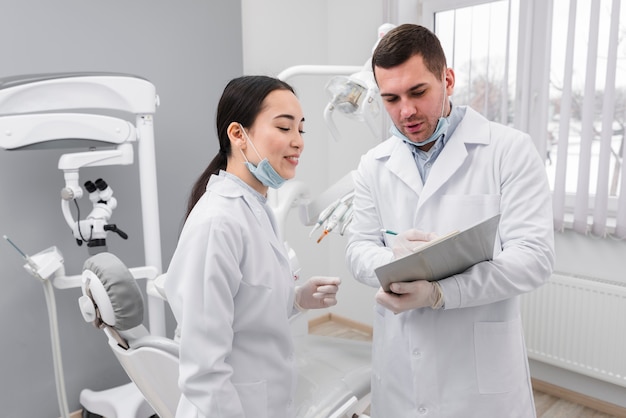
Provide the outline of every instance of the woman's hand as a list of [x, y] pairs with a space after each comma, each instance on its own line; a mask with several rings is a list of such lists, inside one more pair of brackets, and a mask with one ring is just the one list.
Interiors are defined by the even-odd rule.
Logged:
[[341, 280], [337, 277], [313, 276], [302, 285], [296, 287], [295, 294], [295, 302], [297, 307], [301, 309], [317, 309], [326, 308], [337, 304], [336, 296]]

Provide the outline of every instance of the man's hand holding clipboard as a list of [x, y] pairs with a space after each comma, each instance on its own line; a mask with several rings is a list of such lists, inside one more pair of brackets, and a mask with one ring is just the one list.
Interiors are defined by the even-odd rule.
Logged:
[[390, 284], [396, 282], [410, 282], [418, 280], [435, 281], [460, 273], [477, 263], [493, 259], [494, 245], [500, 217], [499, 214], [461, 231], [454, 231], [431, 240], [423, 239], [426, 243], [413, 249], [408, 255], [374, 269], [384, 291], [391, 292]]

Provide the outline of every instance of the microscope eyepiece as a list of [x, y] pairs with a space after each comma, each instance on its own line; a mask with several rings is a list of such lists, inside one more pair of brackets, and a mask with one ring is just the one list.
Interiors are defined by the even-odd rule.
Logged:
[[100, 178], [95, 181], [96, 188], [97, 187], [100, 191], [104, 191], [108, 186], [108, 184], [102, 179]]
[[89, 180], [84, 183], [84, 185], [85, 189], [90, 193], [92, 193], [96, 191], [96, 185], [91, 181]]

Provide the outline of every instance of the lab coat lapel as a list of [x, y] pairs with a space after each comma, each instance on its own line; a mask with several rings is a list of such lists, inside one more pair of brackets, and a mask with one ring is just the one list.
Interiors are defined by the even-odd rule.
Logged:
[[411, 152], [407, 145], [400, 140], [394, 140], [388, 161], [386, 163], [386, 167], [399, 178], [419, 196], [422, 192], [423, 185], [422, 180], [417, 169], [415, 161]]
[[289, 266], [289, 261], [286, 252], [286, 248], [283, 243], [278, 240], [278, 229], [274, 215], [270, 208], [268, 207], [269, 212], [267, 212], [255, 198], [244, 194], [243, 196], [246, 202], [251, 209], [256, 219], [259, 223], [264, 231], [267, 231], [265, 235], [279, 257]]
[[431, 196], [435, 194], [440, 187], [458, 170], [468, 155], [465, 143], [459, 136], [453, 134], [433, 165], [423, 190], [418, 207], [424, 204]]
[[418, 209], [444, 185], [460, 168], [468, 156], [467, 148], [469, 144], [484, 144], [489, 143], [489, 122], [479, 114], [468, 107], [464, 117], [457, 127], [439, 155], [432, 168], [423, 189], [418, 205]]
[[285, 243], [279, 239], [279, 230], [275, 216], [272, 209], [270, 208], [270, 213], [268, 213], [272, 228], [273, 232], [270, 242], [272, 246], [273, 246], [275, 250], [285, 262], [289, 265], [289, 260]]
[[278, 238], [278, 230], [273, 213], [269, 207], [267, 212], [260, 201], [235, 180], [231, 178], [219, 176], [212, 176], [207, 188], [224, 196], [237, 197], [243, 198], [256, 220], [260, 225], [263, 231], [265, 231], [264, 237], [251, 237], [251, 239], [260, 240], [267, 239], [270, 243], [281, 260], [282, 260], [289, 266], [289, 262], [285, 247]]

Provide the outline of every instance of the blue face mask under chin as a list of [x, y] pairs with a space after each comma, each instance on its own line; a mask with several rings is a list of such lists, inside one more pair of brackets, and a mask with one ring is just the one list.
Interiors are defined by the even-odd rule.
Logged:
[[270, 164], [266, 157], [256, 166], [248, 161], [245, 163], [248, 169], [263, 185], [276, 189], [280, 188], [286, 180], [277, 173], [274, 168]]
[[426, 145], [435, 141], [447, 132], [449, 125], [448, 119], [444, 117], [440, 117], [438, 121], [435, 129], [433, 133], [429, 138], [424, 141], [417, 143], [411, 140], [399, 131], [399, 130], [394, 124], [389, 130], [391, 134], [395, 136], [400, 138], [406, 142], [411, 143], [419, 147]]
[[445, 134], [447, 132], [449, 125], [448, 119], [444, 117], [446, 90], [445, 77], [444, 75], [443, 92], [443, 99], [441, 112], [441, 116], [438, 120], [436, 127], [432, 135], [424, 141], [417, 143], [410, 140], [405, 135], [400, 132], [398, 128], [394, 124], [390, 129], [390, 133], [395, 136], [398, 137], [406, 142], [410, 143], [419, 147], [426, 145], [435, 141]]
[[[285, 183], [286, 179], [280, 176], [270, 164], [267, 158], [263, 158], [256, 166], [250, 162], [248, 160], [242, 150], [240, 150], [245, 160], [244, 163], [252, 175], [265, 186], [277, 189], [281, 187]], [[261, 157], [254, 145], [241, 125], [240, 124], [242, 130], [248, 141], [259, 158], [261, 159]]]

